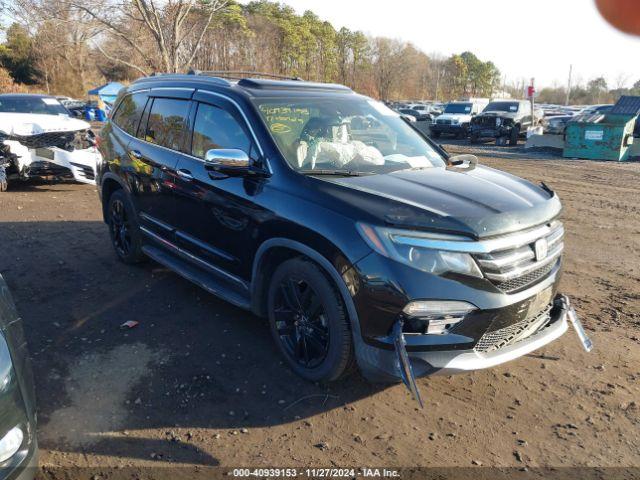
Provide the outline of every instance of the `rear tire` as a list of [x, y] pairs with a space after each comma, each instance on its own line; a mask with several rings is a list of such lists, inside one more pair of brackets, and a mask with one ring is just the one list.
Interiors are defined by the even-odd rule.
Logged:
[[286, 261], [277, 268], [271, 279], [267, 299], [267, 309], [272, 335], [281, 353], [292, 370], [301, 377], [314, 382], [328, 382], [336, 380], [347, 373], [353, 363], [353, 346], [349, 321], [343, 301], [334, 284], [315, 263], [299, 258], [295, 258]]
[[128, 196], [124, 190], [120, 189], [113, 192], [109, 198], [107, 210], [107, 222], [109, 229], [112, 244], [119, 259], [126, 264], [134, 264], [142, 261], [146, 258], [142, 252], [142, 237], [136, 213], [132, 204]]

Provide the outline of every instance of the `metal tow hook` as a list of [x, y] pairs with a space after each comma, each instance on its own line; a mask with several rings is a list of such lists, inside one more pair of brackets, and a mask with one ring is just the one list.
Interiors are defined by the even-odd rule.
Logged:
[[593, 343], [586, 333], [583, 326], [576, 313], [574, 308], [571, 306], [569, 298], [567, 296], [563, 296], [563, 301], [564, 301], [567, 312], [568, 319], [575, 331], [578, 337], [581, 344], [586, 352], [590, 352], [593, 347]]
[[393, 335], [395, 351], [397, 356], [398, 366], [401, 373], [401, 377], [404, 384], [411, 393], [414, 398], [419, 404], [421, 408], [423, 408], [423, 404], [412, 368], [406, 348], [406, 341], [403, 332], [403, 327], [404, 321], [400, 318], [395, 324], [393, 328]]

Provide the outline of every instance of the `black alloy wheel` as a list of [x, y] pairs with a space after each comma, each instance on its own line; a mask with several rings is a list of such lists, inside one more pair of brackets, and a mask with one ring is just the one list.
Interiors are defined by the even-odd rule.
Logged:
[[276, 294], [274, 306], [275, 325], [282, 344], [288, 356], [305, 368], [315, 368], [326, 358], [328, 352], [330, 335], [327, 318], [317, 292], [304, 280], [290, 276], [282, 279]]
[[139, 262], [143, 260], [144, 256], [141, 249], [141, 237], [140, 230], [135, 213], [128, 198], [123, 190], [116, 190], [109, 199], [107, 214], [107, 218], [112, 244], [120, 260], [130, 264]]
[[286, 261], [278, 267], [272, 276], [268, 292], [267, 307], [272, 334], [280, 351], [291, 368], [302, 377], [314, 381], [330, 381], [335, 380], [347, 372], [352, 363], [353, 355], [351, 332], [343, 301], [334, 284], [315, 263], [301, 258], [296, 258]]
[[122, 201], [117, 199], [110, 203], [110, 229], [114, 247], [119, 256], [125, 257], [131, 252], [131, 241], [130, 226], [126, 210]]

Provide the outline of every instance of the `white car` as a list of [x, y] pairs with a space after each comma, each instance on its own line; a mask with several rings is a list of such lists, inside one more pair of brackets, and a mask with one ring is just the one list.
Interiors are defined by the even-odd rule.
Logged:
[[466, 138], [469, 132], [469, 126], [472, 117], [481, 112], [488, 103], [488, 100], [480, 99], [472, 99], [468, 101], [454, 101], [450, 102], [446, 105], [443, 113], [436, 118], [435, 122], [431, 127], [431, 137], [438, 138], [443, 134], [450, 134], [460, 138]]
[[96, 166], [101, 159], [90, 124], [84, 121], [69, 117], [68, 112], [56, 98], [42, 95], [0, 95], [0, 191], [6, 191], [10, 180], [25, 180], [32, 177], [72, 177], [78, 182], [95, 184]]

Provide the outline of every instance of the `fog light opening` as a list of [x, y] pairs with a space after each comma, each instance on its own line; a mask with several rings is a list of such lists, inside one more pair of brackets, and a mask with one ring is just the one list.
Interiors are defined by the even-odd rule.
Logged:
[[404, 325], [404, 333], [430, 334], [435, 335], [443, 335], [449, 333], [453, 327], [464, 319], [467, 314], [477, 309], [474, 305], [461, 301], [414, 301], [407, 304], [402, 312], [408, 317]]

